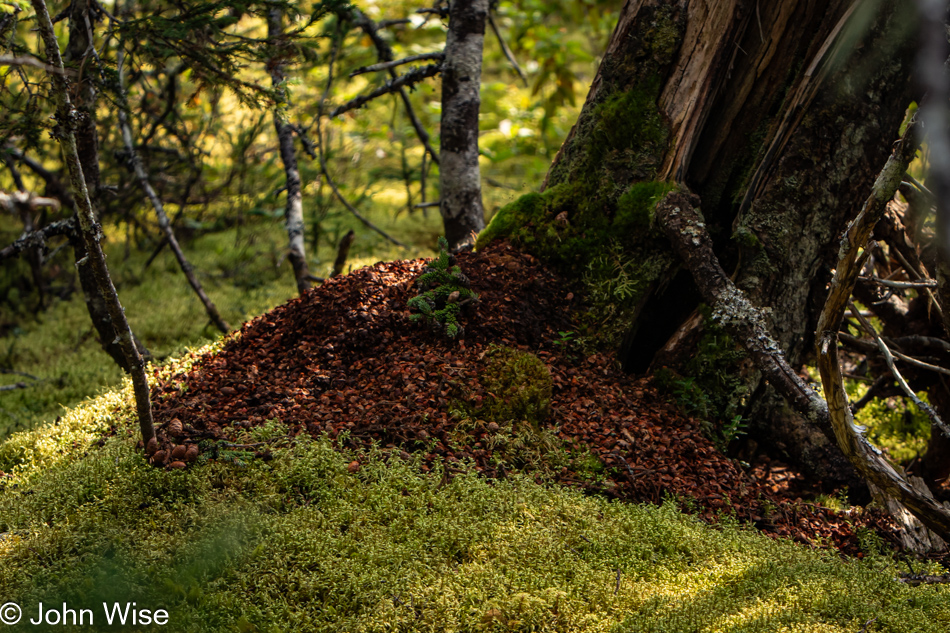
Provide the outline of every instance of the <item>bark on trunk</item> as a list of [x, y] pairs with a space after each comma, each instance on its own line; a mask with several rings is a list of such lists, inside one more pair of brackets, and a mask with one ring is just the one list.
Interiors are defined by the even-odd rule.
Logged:
[[[79, 160], [88, 194], [94, 213], [98, 216], [100, 189], [100, 176], [98, 142], [95, 111], [97, 96], [95, 84], [91, 79], [95, 71], [90, 67], [88, 72], [81, 74], [78, 83], [72, 88], [71, 103], [79, 115], [73, 117], [74, 133]], [[116, 338], [114, 325], [106, 304], [101, 296], [99, 281], [81, 232], [77, 231], [69, 240], [73, 249], [77, 273], [87, 309], [103, 350], [127, 373], [133, 370]], [[93, 18], [89, 15], [90, 5], [85, 2], [73, 2], [69, 10], [69, 38], [63, 56], [64, 62], [87, 68], [94, 63], [88, 59], [93, 45], [91, 39]], [[133, 340], [139, 353], [149, 359], [148, 351], [133, 334]], [[76, 204], [76, 227], [82, 226], [79, 208]]]
[[110, 277], [104, 254], [100, 245], [101, 231], [93, 210], [86, 183], [74, 129], [74, 111], [70, 99], [70, 87], [63, 72], [63, 63], [51, 20], [44, 0], [32, 0], [40, 33], [45, 45], [47, 59], [59, 72], [48, 72], [52, 85], [51, 93], [56, 106], [57, 127], [55, 132], [63, 150], [64, 158], [76, 204], [80, 230], [87, 252], [84, 259], [88, 261], [98, 283], [101, 298], [104, 302], [114, 328], [113, 337], [121, 347], [130, 370], [142, 438], [145, 445], [155, 437], [149, 398], [149, 390], [144, 361], [137, 348], [130, 328]]
[[293, 269], [298, 291], [301, 294], [310, 288], [310, 276], [306, 259], [301, 183], [293, 142], [293, 129], [286, 119], [287, 97], [283, 67], [284, 62], [282, 46], [283, 32], [283, 11], [275, 7], [268, 10], [268, 38], [275, 54], [268, 63], [268, 67], [273, 86], [277, 94], [277, 102], [274, 109], [274, 122], [286, 178], [286, 194], [285, 223], [288, 236], [288, 257]]
[[470, 2], [456, 0], [450, 4], [449, 28], [445, 48], [445, 60], [442, 72], [442, 106], [440, 160], [440, 208], [446, 237], [452, 250], [471, 243], [474, 235], [484, 228], [484, 211], [481, 195], [478, 156], [478, 121], [480, 105], [480, 81], [484, 36], [489, 6], [488, 0], [474, 0]]
[[[677, 342], [698, 339], [696, 309], [701, 299], [694, 282], [654, 225], [655, 203], [675, 185], [699, 194], [717, 258], [754, 305], [771, 308], [767, 323], [794, 368], [799, 366], [813, 350], [814, 332], [837, 247], [834, 239], [864, 200], [877, 172], [887, 157], [910, 98], [910, 75], [914, 51], [910, 13], [894, 0], [808, 2], [804, 0], [685, 2], [670, 0], [628, 0], [578, 120], [552, 164], [541, 193], [525, 196], [500, 212], [480, 238], [480, 243], [502, 234], [584, 280], [593, 298], [596, 321], [629, 371], [647, 371], [662, 348], [683, 349]], [[794, 458], [829, 483], [858, 482], [853, 471], [827, 468], [837, 451], [816, 429], [789, 415], [781, 398], [747, 365], [733, 368], [747, 386], [747, 415], [773, 443], [783, 443]], [[790, 434], [778, 437], [769, 422], [783, 414]], [[797, 454], [803, 436], [816, 453]]]

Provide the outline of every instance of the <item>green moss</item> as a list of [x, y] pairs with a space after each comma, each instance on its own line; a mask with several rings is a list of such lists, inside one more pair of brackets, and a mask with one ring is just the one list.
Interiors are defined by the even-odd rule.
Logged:
[[[680, 513], [672, 502], [661, 507], [618, 503], [547, 485], [512, 472], [507, 479], [489, 481], [462, 467], [452, 477], [438, 465], [427, 475], [417, 460], [392, 459], [389, 454], [336, 451], [328, 441], [299, 437], [291, 447], [275, 448], [272, 462], [252, 461], [245, 466], [207, 462], [172, 473], [149, 467], [136, 450], [131, 406], [113, 407], [130, 396], [117, 393], [91, 403], [75, 418], [94, 428], [116, 425], [117, 434], [101, 444], [80, 437], [57, 437], [52, 427], [16, 437], [19, 446], [39, 446], [30, 467], [14, 472], [0, 490], [0, 594], [33, 618], [38, 601], [94, 610], [99, 631], [102, 601], [135, 601], [140, 608], [165, 608], [171, 617], [162, 630], [195, 633], [226, 631], [482, 631], [591, 632], [598, 631], [719, 631], [841, 633], [857, 631], [870, 620], [881, 633], [940, 633], [950, 626], [950, 588], [941, 585], [910, 587], [893, 581], [903, 567], [876, 552], [856, 561], [764, 536], [727, 520], [714, 528]], [[943, 574], [938, 563], [915, 563], [919, 573]], [[355, 458], [361, 463], [358, 473], [347, 468]], [[32, 630], [26, 621], [10, 631]]]
[[657, 385], [662, 390], [671, 394], [685, 413], [698, 417], [701, 421], [704, 432], [721, 450], [725, 450], [730, 441], [744, 432], [746, 424], [741, 415], [748, 389], [741, 378], [742, 372], [741, 365], [747, 354], [721, 327], [711, 320], [707, 306], [701, 306], [704, 318], [702, 335], [699, 342], [697, 352], [683, 367], [681, 375], [665, 368], [656, 372]]
[[669, 192], [675, 188], [672, 184], [654, 181], [633, 183], [618, 200], [618, 210], [613, 224], [622, 233], [651, 228], [653, 220], [653, 214], [657, 203]]
[[550, 416], [550, 406], [553, 384], [549, 371], [543, 362], [534, 354], [506, 347], [491, 346], [486, 354], [488, 362], [480, 377], [482, 384], [490, 395], [478, 411], [479, 417], [501, 423], [513, 420], [524, 420], [538, 427]]
[[[646, 291], [668, 267], [666, 241], [648, 230], [656, 203], [675, 186], [654, 179], [667, 145], [668, 129], [656, 105], [661, 86], [660, 74], [654, 74], [612, 93], [605, 92], [579, 123], [575, 136], [565, 147], [562, 157], [551, 173], [549, 186], [544, 192], [527, 194], [501, 209], [476, 241], [479, 248], [502, 236], [573, 278], [583, 277], [594, 300], [592, 322], [599, 323], [598, 341], [613, 346], [625, 325], [604, 323], [604, 319], [628, 317]], [[618, 269], [614, 260], [637, 263]]]
[[761, 247], [761, 242], [757, 235], [750, 229], [743, 225], [739, 225], [733, 233], [733, 240], [741, 246], [751, 249], [757, 249]]

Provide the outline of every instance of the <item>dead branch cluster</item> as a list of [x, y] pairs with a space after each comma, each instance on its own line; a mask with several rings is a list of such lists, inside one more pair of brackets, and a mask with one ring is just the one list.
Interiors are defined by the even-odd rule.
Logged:
[[[657, 216], [673, 246], [691, 273], [705, 300], [714, 308], [713, 317], [737, 337], [771, 385], [806, 418], [832, 430], [841, 450], [884, 500], [907, 510], [944, 540], [950, 540], [950, 507], [935, 500], [928, 487], [887, 460], [885, 455], [870, 443], [852, 417], [874, 397], [903, 397], [925, 413], [934, 427], [931, 444], [950, 438], [950, 430], [933, 406], [916, 395], [937, 384], [949, 394], [950, 355], [940, 291], [944, 284], [941, 251], [934, 243], [937, 233], [927, 219], [933, 217], [934, 198], [907, 171], [920, 146], [917, 123], [910, 123], [878, 177], [869, 196], [841, 238], [839, 257], [817, 331], [817, 359], [824, 397], [809, 386], [786, 362], [782, 350], [769, 333], [762, 309], [751, 304], [722, 270], [698, 210], [699, 198], [679, 193], [669, 193], [657, 207]], [[856, 403], [849, 403], [841, 366], [848, 367], [848, 376], [872, 383], [866, 396]], [[897, 191], [907, 192], [907, 202], [894, 198]], [[925, 464], [917, 466], [926, 477]]]

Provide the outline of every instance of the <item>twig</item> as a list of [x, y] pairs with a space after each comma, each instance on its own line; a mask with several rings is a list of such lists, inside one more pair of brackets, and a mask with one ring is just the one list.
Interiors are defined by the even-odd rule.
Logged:
[[353, 230], [349, 230], [340, 240], [336, 257], [331, 274], [331, 277], [341, 275], [348, 256], [349, 250], [355, 238], [355, 233]]
[[407, 18], [400, 18], [396, 19], [382, 20], [376, 24], [378, 29], [387, 29], [393, 26], [397, 26], [407, 24], [411, 24], [411, 20]]
[[[934, 409], [920, 399], [906, 381], [894, 363], [894, 355], [883, 340], [872, 325], [856, 308], [849, 299], [848, 304], [849, 310], [859, 321], [864, 329], [874, 337], [889, 369], [903, 391], [918, 407], [926, 413], [931, 420], [946, 436], [950, 438], [950, 429], [940, 418]], [[940, 367], [943, 373], [950, 373]], [[915, 364], [920, 363], [916, 360]]]
[[0, 56], [0, 66], [29, 66], [44, 70], [44, 71], [63, 75], [74, 74], [67, 71], [45, 63], [35, 57], [29, 56], [5, 56]]
[[912, 586], [917, 586], [921, 584], [950, 584], [950, 574], [938, 575], [923, 575], [902, 573], [898, 579], [898, 582], [906, 583]]
[[895, 350], [892, 350], [893, 355], [899, 359], [922, 369], [939, 373], [950, 375], [950, 370], [939, 366], [933, 365], [909, 356]]
[[342, 194], [330, 175], [326, 167], [323, 147], [323, 143], [319, 115], [316, 120], [318, 140], [319, 141], [317, 153], [321, 171], [328, 184], [336, 197], [347, 209], [352, 214], [366, 226], [379, 234], [391, 242], [403, 248], [408, 248], [405, 244], [394, 238], [371, 222], [359, 213]]
[[903, 176], [904, 181], [912, 185], [921, 192], [927, 195], [933, 200], [934, 195], [925, 185], [921, 183], [910, 174], [906, 172]]
[[867, 280], [887, 287], [899, 289], [933, 288], [937, 287], [937, 280], [925, 279], [909, 282], [888, 280], [875, 277], [868, 277], [862, 276], [858, 278], [862, 280]]
[[[930, 279], [926, 272], [921, 272], [906, 259], [899, 249], [893, 249], [894, 254], [901, 263], [905, 270], [915, 277], [917, 281], [926, 281]], [[943, 317], [943, 311], [940, 304], [929, 287], [924, 287], [924, 291], [942, 319]]]
[[376, 64], [361, 67], [351, 71], [349, 76], [352, 77], [362, 74], [391, 69], [404, 64], [428, 60], [444, 60], [444, 52], [430, 52], [411, 56], [397, 60], [381, 62]]
[[22, 236], [13, 243], [0, 250], [0, 261], [17, 255], [24, 250], [34, 248], [40, 248], [45, 247], [47, 240], [52, 237], [63, 235], [71, 236], [75, 234], [76, 229], [74, 217], [65, 219], [51, 223], [38, 230], [34, 231]]
[[449, 9], [446, 7], [434, 7], [432, 8], [421, 8], [416, 10], [416, 13], [421, 14], [435, 14], [441, 17], [447, 17], [449, 14]]
[[520, 77], [526, 88], [530, 84], [525, 73], [518, 63], [510, 49], [501, 34], [490, 11], [488, 17], [488, 21], [491, 28], [499, 43], [506, 58]]
[[222, 333], [227, 334], [230, 330], [217, 308], [207, 295], [179, 244], [170, 223], [162, 202], [152, 187], [141, 159], [135, 151], [127, 113], [128, 104], [124, 86], [124, 50], [120, 42], [117, 51], [117, 64], [119, 80], [118, 109], [118, 118], [129, 164], [140, 186], [153, 206], [166, 241], [173, 252], [185, 277], [203, 305], [209, 318]]
[[438, 201], [432, 201], [420, 203], [413, 205], [413, 208], [418, 209], [424, 209], [434, 207], [438, 207], [441, 203]]
[[413, 69], [402, 75], [387, 82], [382, 86], [365, 95], [359, 96], [335, 108], [329, 115], [332, 118], [351, 110], [359, 108], [374, 99], [386, 94], [397, 92], [401, 89], [412, 86], [425, 79], [436, 75], [440, 72], [443, 64], [439, 63]]
[[16, 213], [19, 209], [33, 210], [45, 207], [50, 208], [54, 211], [59, 211], [60, 205], [58, 200], [51, 198], [36, 196], [32, 194], [24, 192], [14, 192], [10, 194], [0, 191], [0, 207], [11, 213]]
[[24, 389], [31, 386], [24, 382], [18, 382], [12, 384], [0, 386], [0, 392], [10, 391], [18, 389]]

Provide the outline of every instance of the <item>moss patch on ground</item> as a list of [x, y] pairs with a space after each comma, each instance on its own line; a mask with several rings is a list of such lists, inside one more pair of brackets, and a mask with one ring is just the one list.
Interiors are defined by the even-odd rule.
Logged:
[[[139, 607], [169, 611], [168, 631], [739, 631], [854, 632], [873, 620], [870, 630], [937, 633], [950, 627], [950, 587], [911, 587], [895, 582], [896, 563], [870, 548], [863, 560], [843, 560], [837, 555], [767, 538], [729, 520], [713, 528], [680, 513], [672, 503], [659, 507], [617, 503], [539, 484], [521, 475], [491, 482], [466, 469], [450, 479], [440, 467], [425, 475], [418, 462], [384, 450], [358, 454], [338, 451], [328, 441], [267, 435], [274, 459], [237, 463], [203, 462], [183, 472], [151, 469], [137, 450], [127, 393], [115, 392], [72, 411], [59, 424], [16, 435], [0, 446], [1, 467], [11, 472], [0, 481], [0, 596], [25, 606], [25, 614], [34, 618], [37, 602], [93, 609], [99, 631], [103, 603], [135, 601]], [[95, 440], [103, 428], [115, 428], [112, 438]], [[929, 573], [944, 572], [932, 563]]]

